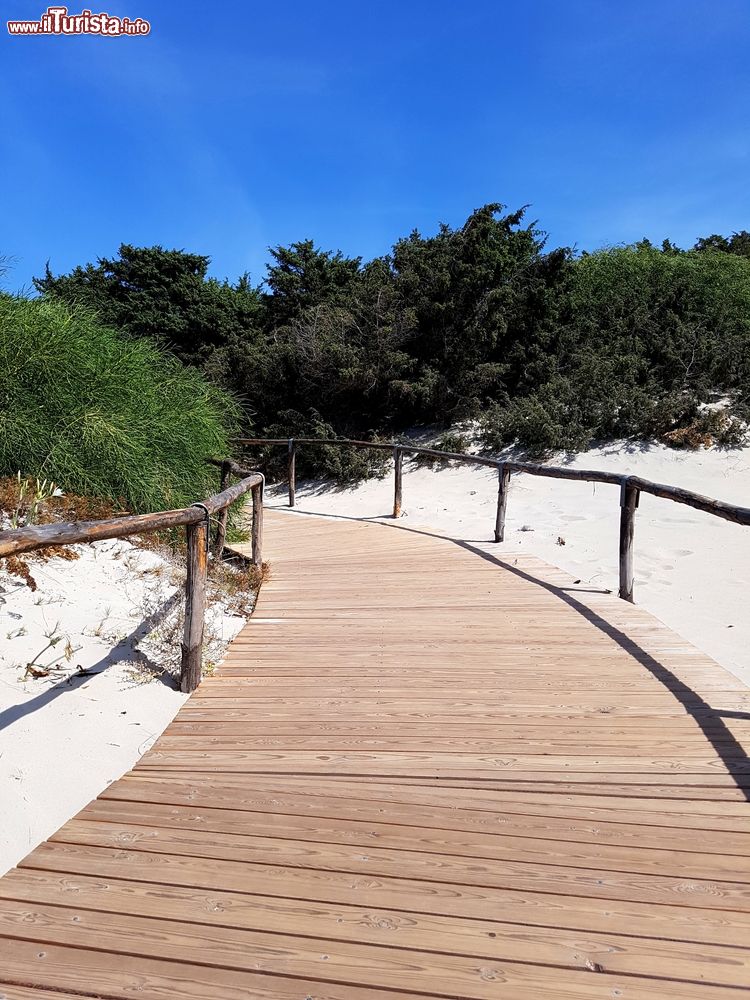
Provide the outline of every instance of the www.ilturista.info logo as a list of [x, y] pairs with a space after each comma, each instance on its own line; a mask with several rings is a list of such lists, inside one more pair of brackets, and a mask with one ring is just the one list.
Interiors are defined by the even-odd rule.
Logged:
[[76, 15], [69, 15], [67, 7], [61, 6], [47, 7], [37, 21], [17, 20], [7, 20], [8, 32], [13, 35], [73, 35], [90, 34], [110, 37], [123, 36], [140, 36], [149, 35], [151, 28], [150, 24], [146, 19], [114, 16], [104, 12], [96, 14], [87, 9]]

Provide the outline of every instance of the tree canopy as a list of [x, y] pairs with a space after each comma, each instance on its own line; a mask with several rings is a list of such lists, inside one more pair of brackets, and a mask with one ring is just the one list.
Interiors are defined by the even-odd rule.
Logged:
[[[149, 337], [232, 392], [243, 403], [247, 428], [259, 434], [393, 435], [415, 424], [450, 424], [463, 418], [478, 421], [488, 446], [518, 443], [537, 451], [585, 447], [591, 440], [619, 435], [667, 435], [701, 418], [707, 404], [726, 396], [737, 415], [746, 415], [750, 394], [750, 232], [704, 236], [687, 252], [665, 239], [659, 248], [647, 241], [583, 254], [548, 248], [546, 235], [522, 208], [514, 211], [494, 202], [475, 210], [461, 227], [442, 224], [433, 236], [415, 231], [397, 241], [389, 254], [369, 261], [318, 248], [310, 238], [271, 249], [265, 282], [254, 287], [246, 274], [233, 283], [208, 277], [209, 258], [180, 250], [122, 245], [118, 255], [56, 276], [49, 270], [34, 283], [41, 295], [93, 308], [103, 322], [134, 338]], [[724, 440], [737, 440], [739, 423], [725, 420]]]
[[159, 246], [144, 248], [121, 244], [117, 259], [99, 258], [96, 263], [76, 267], [70, 274], [53, 276], [47, 263], [45, 276], [33, 280], [37, 291], [73, 303], [83, 304], [96, 311], [102, 321], [134, 337], [149, 337], [168, 347], [184, 362], [195, 365], [205, 364], [213, 351], [252, 325], [261, 302], [259, 290], [251, 287], [245, 275], [234, 285], [207, 277], [209, 258], [179, 250], [166, 250]]

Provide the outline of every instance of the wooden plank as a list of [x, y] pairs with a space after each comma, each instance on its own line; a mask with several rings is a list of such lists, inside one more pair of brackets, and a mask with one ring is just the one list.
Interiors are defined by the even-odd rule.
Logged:
[[[504, 815], [492, 825], [494, 817], [474, 812], [472, 819], [463, 814], [451, 824], [451, 817], [432, 809], [420, 824], [421, 811], [401, 812], [396, 821], [353, 819], [345, 817], [286, 812], [260, 812], [249, 817], [246, 810], [180, 807], [169, 803], [102, 800], [93, 803], [53, 839], [72, 840], [87, 822], [107, 825], [91, 827], [91, 837], [110, 838], [101, 842], [111, 844], [118, 833], [109, 829], [109, 824], [143, 826], [158, 829], [153, 836], [135, 831], [127, 836], [143, 842], [157, 838], [162, 827], [259, 836], [317, 840], [330, 843], [373, 844], [479, 857], [502, 857], [509, 848], [529, 849], [532, 838], [548, 841], [538, 849], [564, 852], [569, 841], [573, 855], [584, 845], [596, 845], [597, 851], [614, 852], [624, 847], [637, 848], [631, 855], [638, 858], [646, 848], [661, 852], [677, 825], [645, 825], [605, 822], [591, 823], [584, 820], [516, 814]], [[675, 863], [690, 852], [694, 865], [715, 863], [733, 876], [745, 869], [749, 834], [692, 828], [688, 846], [674, 854]], [[699, 857], [705, 853], [712, 855], [709, 859]]]
[[750, 930], [750, 914], [738, 911], [706, 910], [688, 899], [678, 904], [656, 904], [624, 899], [601, 900], [543, 892], [529, 894], [509, 889], [463, 886], [458, 889], [449, 885], [403, 878], [355, 879], [345, 873], [322, 873], [315, 870], [280, 866], [255, 866], [251, 879], [231, 883], [239, 868], [165, 855], [110, 850], [86, 851], [80, 848], [32, 857], [32, 863], [7, 875], [9, 898], [25, 898], [17, 885], [27, 879], [56, 886], [64, 902], [68, 893], [77, 894], [82, 879], [106, 891], [127, 883], [143, 886], [156, 894], [169, 889], [214, 893], [243, 894], [380, 908], [394, 913], [415, 912], [444, 916], [452, 920], [479, 919], [572, 930], [610, 930], [639, 937], [664, 938], [746, 947]]
[[[362, 987], [353, 992], [350, 984], [326, 982], [321, 991], [321, 980], [295, 978], [223, 968], [197, 962], [174, 961], [133, 955], [119, 950], [95, 950], [84, 947], [68, 947], [46, 944], [41, 948], [38, 942], [0, 937], [0, 967], [6, 980], [23, 983], [24, 978], [33, 978], [35, 984], [53, 991], [70, 990], [79, 997], [113, 1000], [164, 1000], [169, 997], [184, 1000], [205, 1000], [216, 997], [226, 1000], [302, 1000], [307, 997], [324, 1000], [424, 1000], [424, 995], [407, 991], [386, 991]], [[198, 950], [193, 957], [198, 960], [204, 954]], [[6, 992], [16, 987], [7, 985]], [[17, 1000], [10, 991], [10, 1000]]]
[[[226, 745], [227, 749], [277, 748], [298, 749], [334, 749], [347, 747], [405, 749], [449, 749], [456, 746], [461, 729], [449, 723], [436, 735], [433, 728], [420, 725], [349, 723], [314, 724], [274, 723], [262, 722], [250, 725], [236, 722], [180, 722], [170, 727], [170, 731], [159, 738], [159, 747], [190, 748], [200, 740], [203, 747]], [[658, 728], [625, 730], [590, 729], [588, 744], [579, 738], [583, 735], [579, 727], [529, 727], [527, 735], [522, 726], [497, 727], [480, 725], [475, 727], [455, 752], [461, 753], [464, 745], [469, 752], [500, 752], [518, 749], [519, 744], [530, 750], [564, 748], [571, 754], [590, 755], [602, 752], [602, 748], [649, 748], [652, 753], [672, 752], [705, 754], [718, 746], [736, 747], [735, 737], [717, 731], [710, 741], [702, 732], [678, 731], [665, 737]]]
[[[92, 911], [154, 917], [214, 926], [289, 934], [303, 929], [306, 937], [455, 954], [493, 960], [510, 960], [590, 970], [595, 963], [605, 971], [661, 975], [664, 962], [672, 962], [680, 966], [681, 978], [689, 980], [707, 979], [734, 985], [737, 967], [746, 970], [750, 949], [729, 944], [743, 929], [704, 919], [680, 926], [685, 932], [700, 935], [701, 951], [697, 953], [689, 942], [619, 935], [609, 918], [607, 932], [588, 929], [584, 932], [483, 919], [459, 919], [412, 911], [394, 911], [273, 897], [231, 893], [206, 893], [198, 890], [78, 877], [62, 882], [45, 872], [17, 872], [7, 885], [0, 882], [0, 898], [30, 904], [54, 904]], [[660, 913], [653, 915], [649, 930], [673, 930], [673, 925]], [[604, 912], [588, 916], [592, 924], [606, 919]], [[705, 936], [721, 938], [721, 944], [707, 944]]]
[[282, 789], [276, 776], [225, 773], [219, 778], [210, 772], [181, 775], [169, 770], [162, 773], [143, 769], [133, 773], [107, 789], [98, 801], [123, 800], [251, 811], [363, 818], [372, 823], [393, 822], [447, 829], [493, 829], [493, 825], [504, 828], [518, 816], [590, 820], [598, 830], [603, 822], [663, 826], [662, 814], [669, 816], [669, 830], [691, 829], [728, 830], [748, 833], [746, 800], [739, 790], [737, 801], [701, 801], [694, 798], [665, 799], [661, 790], [652, 798], [587, 793], [586, 786], [550, 795], [544, 784], [537, 782], [532, 793], [511, 786], [501, 789], [483, 782], [476, 786], [401, 784], [391, 778], [331, 776], [317, 778], [314, 784], [296, 775], [285, 778]]
[[73, 993], [63, 992], [56, 989], [52, 991], [31, 987], [14, 985], [0, 981], [0, 1000], [79, 1000], [86, 995], [79, 992]]
[[[488, 861], [488, 871], [495, 870], [492, 863], [568, 865], [572, 867], [602, 867], [623, 872], [654, 873], [682, 878], [748, 880], [750, 865], [749, 857], [729, 851], [726, 855], [697, 850], [668, 850], [663, 838], [659, 847], [636, 844], [605, 844], [572, 838], [559, 841], [551, 837], [485, 835], [483, 839], [475, 832], [469, 837], [427, 828], [416, 833], [412, 828], [384, 827], [378, 830], [376, 839], [361, 829], [325, 822], [309, 824], [285, 815], [283, 824], [256, 819], [250, 827], [241, 813], [225, 818], [203, 814], [196, 820], [179, 823], [164, 821], [161, 829], [157, 812], [141, 809], [132, 825], [125, 821], [115, 829], [111, 820], [107, 823], [73, 820], [53, 838], [54, 842], [104, 846], [128, 845], [153, 851], [156, 844], [167, 853], [273, 863], [277, 858], [319, 866], [339, 863], [348, 868], [359, 852], [348, 848], [367, 847], [368, 870], [377, 870], [379, 861], [430, 864], [434, 859], [437, 876], [444, 858]], [[146, 833], [140, 827], [151, 814], [151, 830]], [[439, 860], [429, 856], [439, 854]]]
[[[526, 778], [516, 776], [508, 779], [478, 778], [439, 778], [427, 776], [389, 775], [318, 775], [313, 784], [302, 775], [289, 775], [289, 781], [304, 780], [308, 788], [317, 788], [321, 782], [331, 781], [340, 787], [353, 780], [362, 787], [375, 783], [406, 789], [415, 787], [429, 791], [439, 790], [444, 800], [454, 798], [455, 789], [511, 794], [533, 793], [547, 796], [549, 801], [569, 799], [571, 795], [591, 801], [598, 799], [605, 806], [625, 801], [637, 802], [640, 808], [659, 809], [662, 803], [669, 804], [670, 800], [681, 810], [707, 808], [712, 815], [727, 804], [738, 804], [746, 817], [747, 789], [730, 780], [718, 786], [715, 778], [708, 784], [675, 785], [657, 778], [645, 783], [626, 775], [619, 781], [600, 781], [594, 776], [573, 774], [562, 777], [533, 775]], [[273, 775], [211, 770], [195, 771], [190, 774], [179, 768], [138, 767], [132, 774], [141, 777], [151, 777], [171, 783], [180, 778], [216, 784], [220, 773], [221, 784], [228, 787], [239, 787], [271, 779], [274, 791], [279, 789], [279, 782]], [[285, 777], [284, 788], [289, 785]]]
[[[705, 909], [750, 913], [750, 888], [746, 882], [689, 878], [687, 884], [682, 877], [547, 865], [530, 865], [524, 862], [489, 862], [482, 859], [472, 861], [450, 856], [390, 854], [386, 851], [370, 849], [367, 853], [339, 846], [335, 852], [307, 847], [302, 852], [282, 851], [280, 845], [276, 856], [267, 860], [234, 862], [213, 858], [205, 873], [205, 861], [188, 856], [122, 850], [115, 852], [123, 876], [132, 878], [135, 868], [145, 865], [155, 875], [157, 862], [162, 873], [170, 869], [174, 874], [167, 884], [186, 884], [179, 879], [207, 878], [206, 887], [232, 889], [251, 892], [262, 874], [272, 875], [276, 866], [302, 869], [326, 882], [345, 876], [405, 879], [438, 887], [452, 895], [471, 889], [490, 889], [532, 893], [545, 892], [560, 896], [584, 896], [599, 900], [645, 901], [654, 904], [678, 905], [687, 890], [693, 904]], [[26, 858], [19, 867], [59, 871], [71, 870], [77, 873], [94, 873], [102, 862], [104, 849], [57, 842], [47, 842]], [[197, 864], [202, 872], [192, 872]]]
[[[632, 717], [618, 724], [599, 714], [582, 720], [551, 724], [544, 720], [530, 720], [526, 723], [500, 715], [488, 722], [472, 724], [470, 734], [499, 739], [545, 739], [558, 734], [561, 739], [574, 740], [584, 747], [588, 739], [595, 741], [632, 737], [649, 746], [656, 740], [694, 738], [714, 745], [718, 738], [744, 740], [750, 736], [747, 723], [729, 718], [699, 725], [694, 718], [673, 718], [666, 729], [662, 719], [650, 717]], [[328, 734], [402, 736], [412, 734], [417, 737], [435, 735], [436, 727], [428, 722], [415, 721], [407, 724], [386, 719], [369, 723], [338, 718], [332, 721], [278, 722], [261, 718], [254, 721], [252, 731], [256, 734], [314, 735], [320, 732]], [[201, 732], [208, 734], [249, 734], [247, 725], [230, 720], [203, 721], [179, 714], [169, 727], [170, 734]], [[436, 735], [466, 736], [466, 727], [459, 719], [439, 726]]]
[[[495, 1000], [501, 987], [506, 996], [539, 996], [551, 972], [550, 966], [501, 959], [496, 968], [490, 957], [487, 968], [479, 971], [471, 957], [442, 952], [387, 947], [331, 938], [323, 941], [305, 937], [203, 924], [199, 927], [187, 922], [36, 904], [32, 907], [0, 899], [0, 933], [10, 939], [34, 937], [41, 945], [61, 946], [71, 941], [78, 947], [123, 951], [133, 956], [160, 960], [167, 941], [172, 957], [183, 964], [199, 958], [209, 969], [225, 969], [345, 983], [355, 988], [371, 986], [382, 989], [396, 989], [408, 979], [416, 991], [429, 996], [461, 996], [475, 1000]], [[616, 991], [624, 986], [622, 975], [608, 972], [596, 958], [591, 958], [566, 972], [571, 985], [581, 999], [601, 997], [604, 990]], [[695, 984], [683, 975], [680, 982], [655, 981], [635, 974], [628, 984], [628, 992], [640, 997], [723, 997], [722, 989]], [[720, 981], [720, 966], [727, 961], [726, 953], [706, 948], [702, 963], [690, 962], [691, 969], [699, 965], [706, 978], [716, 971], [714, 982]], [[738, 978], [747, 973], [746, 953], [734, 955], [732, 967]], [[672, 968], [679, 968], [688, 948], [672, 948]], [[611, 945], [594, 942], [590, 954], [605, 959]], [[729, 983], [728, 996], [740, 997], [744, 994]], [[595, 977], [590, 974], [593, 965], [598, 966]]]
[[742, 756], [728, 760], [719, 756], [684, 757], [678, 756], [658, 758], [651, 756], [587, 755], [569, 756], [546, 753], [541, 754], [507, 755], [477, 754], [466, 751], [456, 754], [433, 751], [422, 753], [405, 750], [396, 752], [356, 751], [329, 752], [299, 751], [224, 750], [210, 748], [206, 750], [153, 750], [139, 767], [178, 768], [194, 770], [238, 771], [243, 773], [346, 774], [396, 774], [442, 776], [496, 776], [539, 771], [547, 775], [557, 773], [582, 773], [599, 775], [599, 780], [606, 780], [609, 774], [634, 774], [646, 779], [652, 775], [673, 775], [677, 784], [706, 784], [706, 778], [715, 775], [722, 781], [750, 780], [750, 762]]

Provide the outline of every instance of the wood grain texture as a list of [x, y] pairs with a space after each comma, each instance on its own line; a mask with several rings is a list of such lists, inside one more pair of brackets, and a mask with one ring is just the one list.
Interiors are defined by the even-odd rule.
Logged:
[[288, 463], [287, 467], [288, 483], [288, 507], [293, 508], [296, 502], [296, 443], [291, 437], [288, 442]]
[[510, 471], [505, 465], [501, 465], [498, 469], [498, 491], [494, 540], [499, 543], [504, 541], [506, 515], [510, 482]]
[[621, 502], [619, 548], [619, 598], [633, 603], [634, 579], [634, 538], [636, 511], [638, 506], [639, 491], [628, 482], [623, 482], [621, 489]]
[[263, 497], [264, 483], [262, 481], [252, 489], [252, 499], [251, 558], [253, 565], [258, 568], [262, 567], [263, 534], [264, 514]]
[[181, 656], [181, 666], [180, 685], [183, 692], [190, 693], [198, 687], [201, 679], [202, 655], [206, 598], [208, 531], [208, 515], [205, 519], [186, 528], [187, 542], [186, 605]]
[[394, 466], [394, 490], [393, 517], [398, 518], [401, 516], [403, 495], [403, 451], [399, 446], [393, 448]]
[[742, 683], [637, 607], [575, 584], [563, 572], [495, 545], [452, 541], [401, 522], [363, 523], [268, 511], [264, 544], [272, 569], [252, 617], [215, 676], [207, 679], [140, 763], [0, 880], [0, 999], [49, 1000], [55, 996], [197, 1000], [204, 997], [303, 1000], [414, 1000], [429, 997], [505, 1000], [740, 1000], [750, 988], [750, 695]]

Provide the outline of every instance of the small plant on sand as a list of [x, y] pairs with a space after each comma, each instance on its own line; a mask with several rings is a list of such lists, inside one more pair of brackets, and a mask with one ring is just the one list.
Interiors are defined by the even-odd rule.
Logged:
[[229, 612], [241, 616], [247, 616], [252, 612], [259, 587], [271, 571], [267, 562], [259, 568], [243, 560], [229, 560], [213, 561], [209, 567], [209, 595], [211, 599], [224, 602]]
[[18, 490], [18, 498], [15, 511], [11, 514], [10, 525], [12, 529], [28, 525], [36, 524], [40, 510], [45, 503], [52, 498], [64, 496], [62, 490], [53, 482], [46, 479], [42, 481], [37, 477], [32, 481], [31, 477], [22, 479], [20, 470], [17, 474]]
[[105, 625], [112, 613], [112, 608], [108, 606], [104, 610], [104, 614], [96, 626], [92, 627], [89, 634], [94, 637], [101, 638], [104, 633], [104, 629]]
[[[137, 608], [133, 609], [133, 617], [145, 624], [130, 640], [128, 678], [132, 683], [141, 684], [157, 679], [170, 679], [176, 686], [180, 671], [181, 647], [184, 624], [184, 598], [185, 570], [184, 555], [166, 546], [151, 548], [165, 561], [161, 572], [140, 573], [140, 578], [146, 585]], [[230, 637], [240, 625], [237, 619], [246, 618], [251, 614], [260, 584], [270, 572], [267, 562], [260, 569], [239, 558], [222, 560], [211, 558], [208, 564], [207, 594], [203, 646], [203, 671], [205, 675], [211, 674], [222, 659]]]
[[[73, 656], [81, 647], [73, 647], [69, 639], [59, 632], [59, 622], [45, 633], [48, 643], [36, 654], [32, 660], [26, 663], [23, 679], [30, 677], [37, 679], [46, 677], [55, 669], [55, 665], [64, 658], [69, 663]], [[45, 664], [38, 662], [48, 651], [57, 647], [65, 639], [64, 652], [54, 657]]]
[[663, 439], [670, 447], [679, 448], [694, 449], [716, 445], [723, 447], [739, 447], [747, 442], [748, 434], [747, 425], [737, 417], [720, 410], [705, 410], [688, 423], [663, 434]]

